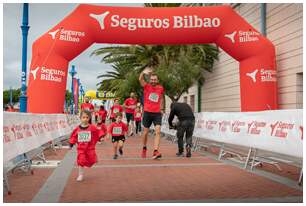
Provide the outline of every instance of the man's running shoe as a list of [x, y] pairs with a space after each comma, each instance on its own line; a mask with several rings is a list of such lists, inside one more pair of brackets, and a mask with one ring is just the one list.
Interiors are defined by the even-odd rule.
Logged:
[[157, 151], [154, 151], [152, 158], [153, 159], [158, 159], [162, 157], [161, 153]]
[[146, 158], [147, 149], [143, 148], [141, 155], [142, 158]]
[[117, 159], [118, 157], [118, 155], [116, 153], [113, 157], [113, 159]]

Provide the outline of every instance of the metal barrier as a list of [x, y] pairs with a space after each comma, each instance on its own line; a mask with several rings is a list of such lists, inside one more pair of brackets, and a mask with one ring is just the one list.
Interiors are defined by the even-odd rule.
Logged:
[[54, 140], [28, 152], [23, 154], [19, 155], [4, 165], [3, 176], [3, 192], [5, 192], [6, 191], [8, 195], [11, 195], [12, 191], [11, 191], [9, 183], [7, 174], [10, 172], [14, 173], [17, 169], [21, 170], [22, 172], [26, 173], [30, 172], [33, 176], [34, 172], [31, 166], [32, 166], [32, 159], [37, 158], [41, 160], [45, 163], [46, 163], [46, 159], [44, 154], [44, 150], [50, 148], [55, 151], [57, 151], [56, 150], [55, 146], [59, 145], [61, 148], [62, 144], [62, 141], [67, 139], [68, 137], [67, 135], [58, 138]]
[[[245, 147], [236, 145], [219, 142], [214, 141], [203, 138], [197, 137], [193, 137], [193, 151], [198, 151], [202, 149], [208, 150], [208, 148], [216, 147], [220, 149], [218, 156], [219, 161], [220, 159], [225, 158], [235, 162], [241, 164], [243, 169], [250, 169], [251, 171], [257, 166], [262, 166], [263, 163], [271, 165], [275, 167], [280, 171], [283, 171], [279, 163], [283, 163], [291, 165], [301, 169], [298, 181], [298, 184], [301, 185], [303, 177], [302, 159], [286, 155], [260, 150], [256, 148], [249, 147]], [[162, 136], [169, 140], [174, 144], [177, 140], [176, 136], [168, 134], [162, 132]], [[225, 156], [229, 155], [230, 158]]]

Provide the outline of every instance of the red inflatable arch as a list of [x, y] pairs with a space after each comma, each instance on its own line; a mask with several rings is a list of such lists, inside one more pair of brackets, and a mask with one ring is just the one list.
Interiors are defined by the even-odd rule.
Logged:
[[194, 44], [215, 43], [240, 63], [240, 79], [241, 111], [255, 111], [273, 109], [277, 109], [277, 94], [275, 52], [273, 44], [250, 25], [229, 6], [195, 7], [155, 8], [127, 7], [109, 7], [81, 4], [61, 22], [34, 42], [32, 50], [32, 59], [30, 70], [28, 93], [28, 112], [37, 113], [61, 113], [63, 109], [69, 62], [94, 43], [141, 44]]

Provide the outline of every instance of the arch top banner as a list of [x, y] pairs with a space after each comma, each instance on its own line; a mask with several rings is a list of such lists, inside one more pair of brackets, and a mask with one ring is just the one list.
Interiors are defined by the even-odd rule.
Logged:
[[[54, 113], [61, 112], [64, 101], [64, 95], [66, 83], [68, 63], [91, 45], [95, 43], [140, 44], [194, 44], [215, 43], [240, 63], [241, 105], [241, 111], [254, 111], [277, 108], [275, 52], [272, 43], [257, 31], [241, 17], [230, 6], [148, 8], [136, 7], [110, 7], [81, 4], [69, 15], [57, 25], [34, 42], [32, 52], [31, 73], [29, 79], [29, 95], [28, 112]], [[41, 108], [38, 97], [45, 88], [52, 89], [50, 97], [46, 96], [48, 107]]]

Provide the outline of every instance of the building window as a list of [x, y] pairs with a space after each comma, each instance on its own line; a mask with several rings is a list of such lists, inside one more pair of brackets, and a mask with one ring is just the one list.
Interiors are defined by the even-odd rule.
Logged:
[[184, 99], [184, 103], [187, 103], [187, 96], [185, 96]]
[[190, 98], [190, 105], [192, 109], [193, 113], [195, 109], [195, 95], [191, 95]]

